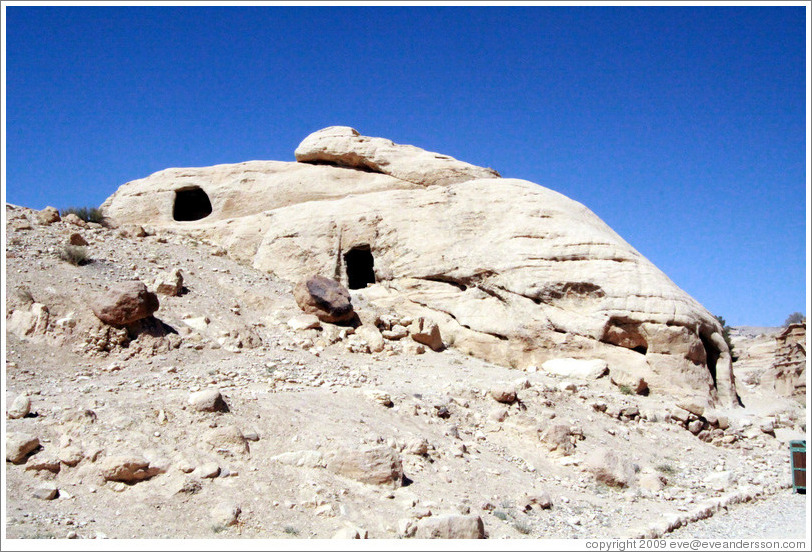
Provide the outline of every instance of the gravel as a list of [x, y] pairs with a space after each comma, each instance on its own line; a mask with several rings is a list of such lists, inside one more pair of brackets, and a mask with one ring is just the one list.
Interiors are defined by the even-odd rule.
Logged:
[[789, 489], [778, 493], [767, 498], [748, 503], [737, 504], [730, 507], [727, 512], [722, 511], [709, 518], [682, 527], [665, 536], [670, 539], [806, 539], [807, 499], [806, 495], [794, 493]]

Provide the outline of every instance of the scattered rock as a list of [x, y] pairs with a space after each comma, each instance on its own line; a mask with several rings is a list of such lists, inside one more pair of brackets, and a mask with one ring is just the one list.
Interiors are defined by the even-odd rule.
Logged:
[[498, 402], [506, 404], [513, 404], [517, 399], [517, 394], [515, 388], [510, 385], [495, 385], [490, 390], [490, 395]]
[[87, 240], [78, 232], [75, 232], [70, 234], [67, 241], [70, 245], [77, 246], [87, 246], [88, 244]]
[[315, 468], [322, 468], [326, 467], [326, 462], [321, 452], [314, 450], [302, 450], [283, 453], [272, 457], [271, 460], [278, 462], [282, 464], [300, 467]]
[[38, 471], [36, 472], [47, 471], [53, 473], [58, 473], [60, 470], [60, 463], [59, 459], [53, 456], [49, 456], [44, 453], [42, 453], [31, 458], [26, 464], [25, 470], [28, 471]]
[[84, 452], [80, 447], [73, 445], [68, 445], [68, 446], [61, 448], [58, 453], [58, 459], [67, 466], [73, 467], [79, 464], [84, 457]]
[[389, 394], [379, 390], [372, 389], [368, 389], [364, 391], [364, 395], [371, 400], [380, 404], [386, 407], [390, 407], [394, 405]]
[[418, 520], [415, 533], [415, 537], [421, 539], [481, 539], [485, 538], [484, 524], [480, 516], [476, 515], [452, 515], [445, 515], [428, 517]]
[[26, 394], [21, 394], [16, 397], [7, 410], [7, 415], [9, 419], [16, 419], [23, 418], [30, 413], [31, 400]]
[[105, 293], [96, 295], [90, 302], [90, 307], [96, 316], [104, 323], [115, 326], [123, 326], [152, 315], [159, 307], [159, 302], [157, 296], [148, 290], [141, 281], [127, 281], [114, 285]]
[[56, 499], [59, 493], [58, 489], [54, 483], [49, 482], [45, 482], [36, 488], [33, 493], [34, 498], [42, 500], [51, 500]]
[[114, 481], [128, 483], [138, 482], [152, 477], [161, 472], [158, 468], [150, 466], [150, 462], [142, 457], [134, 455], [115, 455], [103, 458], [99, 464], [99, 469], [102, 477], [107, 481]]
[[708, 405], [705, 398], [696, 396], [688, 399], [683, 400], [677, 403], [677, 407], [686, 411], [698, 417], [702, 417], [703, 416]]
[[399, 324], [395, 324], [390, 329], [382, 331], [382, 336], [389, 340], [400, 340], [408, 336], [409, 334], [408, 328]]
[[549, 493], [544, 491], [534, 494], [526, 495], [520, 500], [518, 502], [519, 509], [526, 512], [531, 511], [534, 507], [541, 510], [552, 508], [553, 503]]
[[213, 388], [191, 393], [188, 399], [189, 405], [195, 410], [203, 412], [229, 412], [228, 406], [220, 392], [219, 389]]
[[377, 327], [370, 325], [363, 325], [355, 329], [355, 336], [365, 342], [371, 353], [377, 353], [383, 351], [385, 346], [384, 338], [381, 332]]
[[[84, 228], [87, 228], [88, 226], [87, 222], [82, 219], [74, 213], [69, 213], [60, 219], [66, 223]], [[87, 245], [85, 244], [73, 244], [76, 245]]]
[[29, 434], [14, 432], [6, 432], [6, 460], [16, 464], [20, 464], [25, 463], [27, 456], [39, 447], [40, 443], [38, 437]]
[[396, 488], [401, 486], [403, 477], [403, 469], [400, 455], [394, 450], [387, 446], [375, 446], [353, 450], [344, 449], [335, 451], [328, 455], [326, 466], [329, 471], [364, 483], [387, 486]]
[[630, 486], [634, 478], [634, 469], [632, 465], [624, 460], [613, 450], [603, 447], [599, 447], [590, 452], [586, 459], [586, 467], [594, 476], [599, 481], [611, 486], [624, 488]]
[[221, 469], [219, 465], [215, 462], [204, 462], [196, 467], [191, 473], [192, 477], [203, 479], [211, 479], [215, 478], [220, 475]]
[[295, 331], [300, 331], [304, 330], [321, 328], [321, 322], [317, 316], [313, 314], [303, 314], [295, 316], [288, 320], [287, 324], [289, 328]]
[[353, 526], [349, 527], [344, 527], [340, 529], [333, 535], [332, 539], [368, 539], [368, 533], [366, 530]]
[[662, 474], [651, 472], [647, 472], [640, 475], [638, 482], [639, 488], [652, 492], [657, 492], [662, 490], [667, 485], [667, 479]]
[[160, 274], [156, 279], [154, 285], [154, 289], [156, 293], [169, 296], [178, 296], [182, 293], [184, 280], [180, 269], [174, 269], [174, 270]]
[[242, 455], [249, 452], [249, 447], [248, 442], [240, 430], [234, 425], [214, 428], [206, 432], [203, 437], [204, 441], [213, 447], [215, 451], [228, 453], [236, 455]]
[[220, 527], [227, 527], [236, 524], [241, 511], [240, 506], [235, 503], [227, 501], [220, 502], [211, 509], [210, 513], [213, 524]]
[[294, 289], [294, 297], [298, 305], [305, 313], [316, 315], [321, 321], [331, 323], [347, 322], [355, 316], [349, 292], [344, 286], [334, 280], [322, 276], [316, 275], [301, 281]]
[[417, 342], [427, 346], [435, 351], [440, 351], [444, 346], [438, 325], [433, 320], [421, 317], [413, 321], [409, 331], [412, 339]]
[[628, 389], [632, 394], [643, 395], [648, 394], [648, 384], [642, 376], [630, 370], [617, 366], [610, 367], [610, 381], [614, 384], [622, 389]]
[[404, 453], [409, 454], [424, 456], [428, 454], [429, 445], [428, 441], [424, 438], [413, 438], [406, 443], [403, 450]]
[[58, 210], [53, 207], [49, 206], [38, 212], [37, 211], [36, 216], [37, 221], [39, 224], [48, 225], [57, 222], [61, 220]]

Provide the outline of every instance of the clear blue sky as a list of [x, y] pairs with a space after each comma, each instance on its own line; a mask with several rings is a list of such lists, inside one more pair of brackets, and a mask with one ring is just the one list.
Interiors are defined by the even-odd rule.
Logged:
[[6, 7], [6, 202], [36, 208], [98, 205], [124, 183], [169, 167], [202, 166], [258, 159], [293, 161], [293, 150], [307, 134], [329, 125], [349, 125], [366, 135], [380, 136], [497, 169], [503, 176], [532, 180], [585, 204], [708, 309], [734, 325], [780, 325], [791, 311], [806, 312], [806, 47], [804, 7], [462, 7]]

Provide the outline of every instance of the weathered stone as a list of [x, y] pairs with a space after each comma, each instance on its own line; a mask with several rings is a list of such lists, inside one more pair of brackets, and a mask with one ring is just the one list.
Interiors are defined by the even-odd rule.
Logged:
[[299, 331], [311, 329], [317, 329], [321, 327], [321, 322], [317, 316], [312, 314], [304, 314], [295, 316], [288, 320], [287, 324], [290, 329], [294, 331]]
[[413, 438], [406, 443], [404, 447], [403, 452], [407, 454], [412, 454], [421, 456], [425, 456], [428, 452], [429, 444], [427, 440], [423, 438]]
[[217, 503], [210, 511], [211, 519], [215, 526], [226, 527], [236, 524], [239, 516], [241, 513], [241, 509], [239, 505], [232, 502], [225, 501]]
[[321, 452], [314, 450], [301, 450], [282, 453], [271, 458], [271, 460], [278, 462], [285, 465], [289, 465], [298, 467], [317, 468], [322, 468], [326, 467], [326, 462]]
[[58, 210], [53, 207], [49, 206], [38, 212], [37, 211], [36, 216], [37, 220], [40, 224], [47, 225], [57, 222], [61, 220]]
[[249, 447], [248, 442], [240, 430], [234, 425], [214, 428], [206, 432], [203, 436], [203, 440], [211, 446], [217, 452], [221, 452], [236, 455], [243, 455], [249, 452]]
[[544, 491], [538, 493], [526, 495], [518, 501], [518, 507], [523, 511], [529, 511], [534, 508], [539, 509], [548, 509], [552, 508], [553, 502], [548, 492]]
[[[87, 222], [82, 219], [74, 213], [69, 213], [61, 218], [62, 222], [77, 226], [84, 228], [87, 228], [88, 225]], [[87, 245], [85, 244], [73, 244], [76, 245]]]
[[587, 468], [594, 476], [598, 481], [608, 485], [623, 488], [630, 486], [634, 479], [634, 470], [631, 464], [623, 459], [613, 450], [603, 447], [599, 447], [590, 452], [586, 459], [585, 463]]
[[90, 307], [96, 316], [104, 323], [116, 326], [123, 326], [152, 315], [159, 307], [159, 302], [157, 296], [148, 290], [141, 281], [128, 281], [119, 283], [113, 286], [106, 292], [98, 295], [91, 300]]
[[638, 482], [640, 488], [652, 492], [657, 492], [662, 490], [667, 483], [667, 479], [661, 474], [652, 472], [648, 472], [640, 475]]
[[73, 467], [80, 463], [84, 456], [84, 451], [79, 447], [74, 445], [70, 445], [60, 449], [58, 453], [58, 457], [61, 462], [68, 466]]
[[104, 457], [99, 463], [99, 469], [102, 477], [108, 481], [114, 481], [128, 483], [132, 483], [148, 479], [160, 473], [158, 468], [150, 466], [150, 462], [142, 457], [131, 455], [115, 455]]
[[193, 478], [206, 479], [212, 479], [220, 475], [221, 469], [219, 465], [215, 462], [204, 462], [196, 467], [191, 473]]
[[195, 410], [203, 412], [228, 412], [229, 408], [219, 390], [213, 388], [195, 392], [189, 395], [188, 400], [188, 404]]
[[341, 450], [335, 451], [328, 455], [326, 466], [329, 471], [365, 483], [396, 488], [401, 486], [403, 477], [403, 469], [400, 455], [394, 450], [387, 446], [377, 446], [351, 450]]
[[371, 353], [377, 353], [383, 351], [385, 344], [383, 336], [381, 332], [377, 327], [370, 325], [363, 325], [355, 329], [355, 335], [366, 343]]
[[53, 456], [42, 453], [36, 455], [28, 460], [25, 469], [27, 471], [37, 471], [35, 472], [47, 471], [53, 473], [58, 473], [60, 470], [60, 463], [59, 459]]
[[420, 519], [417, 523], [417, 528], [414, 536], [419, 539], [481, 539], [485, 538], [484, 524], [480, 516], [476, 515], [452, 515], [433, 516]]
[[59, 493], [58, 489], [54, 483], [50, 482], [46, 482], [41, 484], [34, 490], [33, 494], [34, 498], [42, 500], [52, 500], [56, 498]]
[[707, 400], [703, 397], [699, 396], [695, 396], [678, 402], [676, 406], [699, 417], [702, 417], [707, 407]]
[[161, 274], [156, 278], [154, 285], [154, 289], [156, 293], [169, 296], [179, 296], [182, 292], [184, 279], [181, 271], [177, 268]]
[[548, 427], [540, 436], [541, 441], [545, 443], [550, 451], [555, 451], [561, 454], [566, 455], [571, 455], [575, 447], [573, 442], [571, 425], [566, 424], [556, 423]]
[[207, 329], [210, 322], [209, 318], [205, 316], [195, 317], [187, 318], [182, 320], [184, 324], [193, 329], [199, 332], [203, 332]]
[[570, 358], [560, 358], [547, 361], [542, 364], [542, 368], [545, 372], [565, 377], [572, 377], [581, 379], [592, 380], [599, 378], [605, 374], [608, 369], [607, 361], [600, 359], [587, 360]]
[[20, 464], [25, 463], [27, 456], [39, 447], [40, 443], [38, 437], [28, 434], [16, 432], [6, 432], [6, 460], [16, 464]]
[[316, 274], [302, 281], [294, 288], [294, 297], [298, 305], [305, 313], [316, 315], [322, 322], [337, 323], [349, 321], [355, 315], [349, 292], [346, 288], [336, 281]]
[[386, 407], [391, 407], [393, 404], [391, 397], [389, 394], [379, 390], [373, 389], [368, 389], [364, 391], [364, 395], [371, 400], [380, 404]]
[[425, 345], [435, 351], [441, 351], [444, 346], [438, 325], [433, 320], [421, 317], [413, 321], [409, 331], [412, 339], [417, 342]]
[[636, 372], [625, 367], [615, 366], [610, 367], [610, 381], [622, 389], [627, 389], [633, 394], [644, 395], [648, 393], [648, 384], [644, 378]]
[[694, 420], [688, 423], [688, 430], [695, 435], [698, 435], [704, 428], [704, 422], [701, 420]]
[[31, 400], [26, 394], [21, 394], [16, 397], [7, 410], [7, 416], [11, 419], [18, 419], [27, 416], [30, 412]]
[[[227, 249], [229, 256], [294, 284], [313, 274], [330, 275], [349, 286], [350, 250], [368, 250], [376, 283], [359, 291], [372, 309], [403, 311], [437, 321], [445, 343], [473, 356], [504, 365], [537, 366], [555, 356], [584, 356], [606, 360], [610, 366], [626, 366], [655, 392], [680, 397], [696, 393], [731, 407], [737, 401], [730, 356], [719, 321], [581, 204], [532, 182], [495, 178], [493, 172], [482, 168], [460, 173], [465, 181], [449, 184], [434, 160], [416, 165], [415, 160], [431, 154], [397, 146], [371, 147], [381, 142], [346, 129], [328, 129], [302, 144], [302, 155], [316, 154], [324, 143], [342, 143], [338, 160], [310, 158], [311, 162], [340, 163], [351, 167], [260, 161], [193, 169], [169, 169], [124, 185], [101, 206], [104, 214], [117, 224], [140, 223], [175, 232], [199, 235]], [[201, 224], [172, 218], [178, 190], [188, 189], [191, 181], [211, 199], [212, 211]], [[715, 378], [708, 367], [709, 359], [715, 359]], [[406, 159], [409, 164], [405, 173], [397, 167]], [[452, 162], [441, 155], [439, 164]]]
[[77, 246], [87, 246], [88, 244], [87, 240], [78, 232], [74, 232], [69, 235], [67, 240], [70, 245]]
[[489, 392], [493, 399], [500, 403], [511, 404], [517, 400], [517, 394], [515, 388], [511, 385], [504, 384], [502, 385], [496, 385], [492, 387]]
[[408, 336], [409, 334], [408, 328], [404, 326], [399, 324], [395, 324], [390, 329], [382, 331], [382, 336], [389, 340], [400, 340]]

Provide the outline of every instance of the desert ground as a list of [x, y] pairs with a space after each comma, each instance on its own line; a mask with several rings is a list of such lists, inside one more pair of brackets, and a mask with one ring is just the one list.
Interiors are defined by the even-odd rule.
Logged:
[[[475, 536], [497, 539], [568, 539], [689, 536], [693, 528], [746, 510], [749, 520], [775, 501], [793, 506], [795, 523], [779, 536], [805, 538], [806, 499], [792, 493], [788, 441], [807, 432], [806, 401], [778, 394], [758, 378], [774, 362], [776, 328], [735, 329], [732, 338], [740, 359], [733, 366], [743, 407], [704, 412], [658, 394], [636, 395], [604, 378], [559, 377], [532, 366], [524, 371], [467, 356], [449, 346], [436, 352], [405, 337], [387, 339], [376, 353], [348, 327], [305, 319], [288, 283], [233, 260], [216, 245], [164, 229], [137, 231], [66, 221], [42, 222], [35, 210], [7, 205], [5, 356], [5, 532], [7, 539], [322, 539], [335, 537], [381, 539]], [[95, 295], [126, 280], [140, 280], [151, 288], [173, 269], [180, 269], [184, 283], [178, 295], [159, 294], [160, 306], [149, 322], [123, 329], [103, 325], [90, 309]], [[372, 287], [351, 291], [353, 307], [390, 328], [412, 324], [395, 312], [365, 313]], [[728, 523], [728, 538], [776, 537], [773, 519], [764, 518], [765, 531]], [[76, 266], [60, 257], [74, 233], [86, 241], [87, 261]]]

